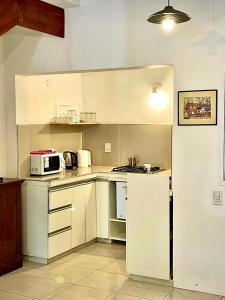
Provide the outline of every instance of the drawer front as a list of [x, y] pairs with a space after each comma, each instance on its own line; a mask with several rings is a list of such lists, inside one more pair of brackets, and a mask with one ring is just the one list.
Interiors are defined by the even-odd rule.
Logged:
[[49, 210], [53, 210], [62, 207], [72, 204], [72, 196], [73, 198], [72, 188], [67, 189], [54, 191], [49, 193]]
[[51, 233], [67, 227], [71, 226], [71, 207], [64, 210], [57, 211], [52, 213], [48, 215], [48, 233]]
[[48, 259], [58, 255], [71, 249], [71, 229], [64, 232], [60, 233], [56, 235], [50, 236], [48, 239]]

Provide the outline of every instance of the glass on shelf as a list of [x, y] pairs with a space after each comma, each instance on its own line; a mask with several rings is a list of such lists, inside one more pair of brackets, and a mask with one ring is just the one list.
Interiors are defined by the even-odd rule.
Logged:
[[70, 108], [70, 106], [68, 105], [57, 105], [56, 108], [56, 113], [55, 117], [58, 118], [64, 119], [62, 120], [65, 122], [67, 117], [67, 113]]
[[92, 121], [96, 121], [96, 112], [92, 112], [91, 115], [91, 119]]
[[81, 122], [87, 122], [85, 123], [90, 122], [96, 121], [96, 112], [81, 112], [80, 114], [80, 118]]
[[77, 114], [76, 110], [68, 110], [67, 113], [67, 122], [71, 124], [76, 123], [77, 123]]

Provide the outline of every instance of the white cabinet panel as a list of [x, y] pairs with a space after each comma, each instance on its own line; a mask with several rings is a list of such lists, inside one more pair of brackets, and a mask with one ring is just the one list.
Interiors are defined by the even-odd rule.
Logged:
[[66, 206], [67, 205], [72, 204], [73, 193], [72, 192], [72, 188], [67, 188], [69, 189], [64, 189], [50, 192], [49, 195], [49, 210], [52, 210], [57, 208]]
[[57, 255], [67, 251], [71, 249], [71, 230], [69, 230], [62, 233], [52, 236], [48, 238], [48, 259], [49, 259]]
[[108, 239], [109, 237], [109, 223], [108, 225], [109, 219], [109, 182], [107, 181], [97, 181], [96, 184], [96, 194], [97, 214], [97, 237], [102, 238]]
[[70, 208], [63, 210], [59, 211], [49, 214], [48, 221], [48, 233], [52, 233], [53, 232], [62, 229], [66, 227], [71, 226], [71, 208]]
[[129, 174], [128, 177], [127, 225], [127, 271], [131, 274], [150, 277], [167, 280], [170, 279], [170, 251], [169, 196], [169, 176], [161, 176], [134, 174]]
[[94, 182], [86, 185], [85, 194], [86, 192], [86, 242], [88, 242], [96, 238], [97, 234], [97, 222], [96, 201], [95, 188], [95, 184]]
[[74, 187], [73, 190], [72, 211], [72, 247], [76, 247], [84, 243], [85, 243], [85, 208], [86, 210], [85, 204], [86, 206], [85, 197], [85, 189], [86, 189], [85, 185], [79, 185], [81, 186]]

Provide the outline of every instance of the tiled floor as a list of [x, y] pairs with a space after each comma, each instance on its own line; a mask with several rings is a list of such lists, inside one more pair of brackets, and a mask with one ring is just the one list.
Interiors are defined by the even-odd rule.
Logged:
[[33, 299], [68, 300], [147, 300], [222, 300], [222, 297], [171, 288], [154, 284], [143, 283], [129, 280], [128, 275], [125, 270], [125, 246], [120, 244], [109, 244], [95, 243], [46, 266], [38, 264], [26, 262], [23, 268], [7, 275], [0, 277], [0, 300], [29, 300]]

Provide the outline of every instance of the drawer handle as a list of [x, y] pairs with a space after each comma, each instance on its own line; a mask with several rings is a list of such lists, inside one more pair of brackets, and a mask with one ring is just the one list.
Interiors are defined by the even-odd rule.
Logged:
[[48, 237], [52, 237], [53, 236], [58, 235], [67, 231], [71, 230], [73, 228], [70, 226], [68, 226], [62, 229], [57, 230], [48, 234]]
[[68, 204], [70, 205], [67, 205], [57, 208], [50, 210], [49, 209], [49, 214], [50, 214], [61, 211], [71, 208], [72, 208], [72, 204]]

